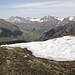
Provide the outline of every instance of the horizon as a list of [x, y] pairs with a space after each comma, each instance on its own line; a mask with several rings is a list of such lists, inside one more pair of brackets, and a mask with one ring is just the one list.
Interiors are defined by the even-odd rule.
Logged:
[[28, 17], [16, 16], [10, 16], [8, 19], [12, 17], [16, 17], [27, 18], [29, 17], [35, 19], [40, 19], [45, 17], [48, 16], [59, 18], [66, 18], [71, 17], [75, 17], [75, 16], [73, 16], [61, 17], [50, 15], [46, 15], [39, 18], [37, 17], [32, 17], [28, 16]]
[[3, 19], [7, 19], [11, 17], [11, 16], [15, 16], [24, 17], [25, 19], [25, 17], [40, 18], [46, 16], [50, 16], [48, 15], [57, 17], [61, 17], [65, 18], [63, 17], [75, 16], [75, 9], [74, 11], [75, 7], [75, 1], [73, 0], [60, 0], [62, 1], [58, 0], [37, 0], [39, 1], [35, 0], [26, 0], [28, 1], [23, 0], [19, 1], [21, 0], [15, 0], [11, 1], [13, 0], [9, 1], [11, 0], [4, 1], [6, 0], [2, 0], [0, 3], [0, 10], [1, 10], [0, 14], [0, 18]]

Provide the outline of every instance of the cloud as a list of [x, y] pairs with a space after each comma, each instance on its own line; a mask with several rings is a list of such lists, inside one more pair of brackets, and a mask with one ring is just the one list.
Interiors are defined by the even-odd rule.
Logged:
[[37, 8], [41, 8], [54, 7], [75, 7], [75, 2], [73, 1], [50, 1], [48, 2], [44, 2], [34, 3], [30, 3], [22, 4], [18, 5], [10, 6], [10, 8], [25, 8], [23, 7], [27, 8], [31, 8], [32, 7]]
[[17, 4], [5, 6], [0, 6], [0, 8], [12, 8], [10, 9], [15, 8], [13, 9], [17, 8], [15, 9], [19, 8], [17, 9], [22, 8], [38, 8], [36, 9], [40, 8], [38, 9], [43, 8], [51, 8], [52, 7], [56, 8], [59, 7], [57, 8], [62, 7], [75, 7], [75, 1], [73, 0], [66, 0], [60, 1], [56, 0], [58, 1], [52, 1], [46, 2], [42, 2], [30, 3], [21, 4], [17, 5]]
[[6, 6], [8, 5], [2, 6], [0, 6], [0, 12], [1, 10], [0, 14], [0, 18], [2, 15], [2, 17], [6, 17], [6, 18], [11, 16], [15, 16], [28, 17], [28, 16], [31, 17], [42, 17], [48, 15], [56, 16], [60, 17], [75, 16], [75, 1], [73, 0], [65, 0], [61, 1], [63, 0], [58, 1], [60, 0], [56, 0], [54, 1], [44, 2], [32, 3], [18, 4], [20, 5], [14, 4], [10, 5]]

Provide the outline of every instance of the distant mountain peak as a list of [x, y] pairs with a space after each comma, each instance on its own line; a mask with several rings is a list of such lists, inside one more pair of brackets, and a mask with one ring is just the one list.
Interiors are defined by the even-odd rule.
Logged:
[[28, 17], [25, 18], [16, 16], [11, 16], [7, 21], [15, 23], [20, 23], [18, 22], [22, 23], [26, 23], [35, 22], [41, 22], [43, 21], [38, 18], [34, 18]]
[[65, 18], [56, 17], [57, 20], [63, 21], [64, 19]]
[[71, 21], [75, 21], [75, 17], [71, 16], [72, 17], [67, 17], [65, 18], [61, 17], [49, 16], [45, 16], [41, 18], [37, 18], [27, 17], [26, 18], [15, 16], [11, 16], [7, 21], [14, 23], [25, 23], [30, 24], [35, 23], [48, 22], [52, 22], [57, 21], [58, 22], [57, 26], [64, 25], [70, 22]]
[[71, 21], [75, 21], [75, 17], [69, 17], [70, 22]]

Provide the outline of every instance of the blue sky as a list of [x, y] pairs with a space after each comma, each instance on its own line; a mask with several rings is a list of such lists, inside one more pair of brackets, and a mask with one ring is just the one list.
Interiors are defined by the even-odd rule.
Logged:
[[26, 17], [30, 17], [39, 18], [50, 15], [53, 16], [60, 17], [75, 16], [75, 0], [0, 0], [0, 18], [6, 19], [10, 17], [11, 16], [15, 16]]

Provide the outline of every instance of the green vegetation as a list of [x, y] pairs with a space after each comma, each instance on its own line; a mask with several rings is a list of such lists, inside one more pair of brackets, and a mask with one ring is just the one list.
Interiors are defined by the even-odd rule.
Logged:
[[44, 40], [43, 36], [45, 35], [43, 34], [53, 28], [55, 28], [58, 22], [58, 21], [55, 20], [54, 22], [50, 21], [46, 22], [40, 22], [42, 23], [36, 22], [30, 24], [28, 23], [23, 23], [19, 24], [19, 23], [15, 25], [12, 23], [6, 21], [2, 19], [0, 19], [0, 42], [3, 42], [15, 40], [23, 40], [28, 42], [35, 41]]
[[[45, 31], [41, 29], [38, 29], [39, 26], [34, 26], [36, 25], [31, 26], [30, 24], [30, 27], [28, 27], [29, 30], [27, 32], [27, 29], [26, 31], [27, 27], [24, 27], [25, 25], [23, 27], [21, 27], [17, 25], [17, 26], [13, 24], [2, 19], [0, 19], [0, 42], [5, 42], [17, 40], [22, 40], [30, 42], [28, 41], [34, 41], [38, 39], [38, 38], [42, 36], [42, 33]], [[34, 28], [35, 31], [33, 31]], [[35, 29], [36, 27], [36, 31]], [[25, 28], [26, 28], [26, 29], [25, 29]]]
[[31, 52], [26, 49], [18, 48], [19, 47], [15, 48], [5, 47], [0, 47], [0, 75], [75, 75], [75, 61], [69, 61], [63, 62], [51, 61], [47, 60], [34, 57]]
[[0, 42], [3, 42], [12, 41], [12, 38], [8, 37], [2, 37], [1, 39], [0, 37]]

